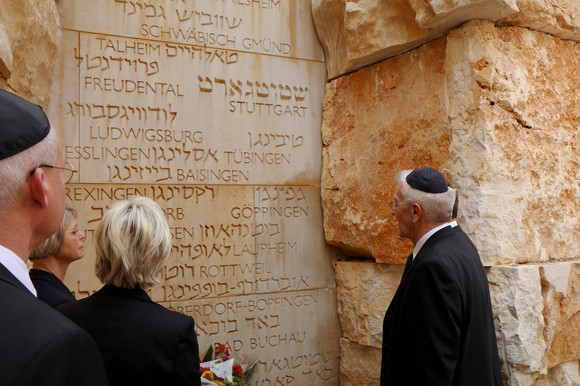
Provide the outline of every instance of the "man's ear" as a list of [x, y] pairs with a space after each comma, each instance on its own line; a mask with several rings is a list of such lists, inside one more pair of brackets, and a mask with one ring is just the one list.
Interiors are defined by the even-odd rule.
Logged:
[[417, 223], [421, 218], [422, 214], [422, 207], [418, 204], [417, 203], [413, 203], [412, 208], [412, 219], [413, 223]]
[[46, 208], [48, 206], [47, 183], [45, 171], [41, 168], [37, 168], [31, 176], [29, 182], [28, 182], [30, 189], [32, 199], [37, 202], [42, 208]]

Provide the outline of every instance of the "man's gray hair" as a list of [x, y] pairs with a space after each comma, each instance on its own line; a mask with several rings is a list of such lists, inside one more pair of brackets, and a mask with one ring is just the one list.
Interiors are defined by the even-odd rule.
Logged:
[[396, 181], [401, 187], [401, 193], [404, 203], [416, 203], [420, 205], [428, 222], [432, 224], [451, 219], [456, 196], [456, 190], [450, 187], [449, 187], [447, 192], [441, 193], [429, 193], [413, 188], [407, 183], [406, 178], [413, 170], [402, 170], [396, 176]]
[[57, 158], [59, 146], [58, 138], [55, 131], [51, 128], [48, 134], [42, 141], [27, 149], [10, 157], [0, 160], [0, 212], [4, 213], [13, 206], [16, 200], [27, 180], [29, 173], [41, 164], [55, 165]]

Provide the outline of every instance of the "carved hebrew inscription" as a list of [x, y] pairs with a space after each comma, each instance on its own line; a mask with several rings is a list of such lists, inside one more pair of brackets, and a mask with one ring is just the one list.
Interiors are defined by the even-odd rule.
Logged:
[[[336, 384], [338, 348], [326, 342], [338, 339], [337, 332], [327, 328], [336, 323], [334, 292], [328, 289], [333, 274], [328, 261], [313, 259], [330, 253], [322, 237], [309, 230], [321, 227], [322, 218], [317, 187], [299, 186], [268, 186], [120, 184], [69, 184], [66, 189], [67, 200], [79, 210], [80, 226], [87, 235], [87, 257], [71, 267], [75, 281], [69, 286], [78, 297], [88, 296], [101, 286], [93, 277], [93, 255], [92, 241], [97, 223], [112, 202], [134, 195], [148, 196], [159, 203], [166, 214], [172, 235], [172, 253], [164, 268], [162, 285], [151, 289], [152, 298], [171, 309], [194, 316], [200, 343], [203, 347], [217, 341], [228, 344], [235, 353], [258, 359], [263, 382], [272, 381], [281, 376], [315, 385], [325, 379], [331, 384]], [[282, 364], [290, 361], [290, 368]]]
[[[312, 93], [313, 85], [308, 83], [309, 73], [318, 73], [323, 77], [323, 67], [302, 61], [298, 67], [288, 59], [239, 53], [225, 61], [202, 60], [196, 46], [181, 45], [164, 42], [149, 42], [120, 37], [106, 38], [99, 34], [66, 31], [62, 52], [72, 72], [78, 73], [78, 94], [62, 95], [60, 101], [67, 131], [75, 125], [82, 127], [80, 132], [70, 133], [79, 139], [66, 144], [66, 157], [80, 170], [89, 169], [78, 176], [80, 182], [216, 183], [239, 184], [273, 182], [280, 169], [306, 175], [314, 182], [320, 170], [309, 167], [314, 162], [319, 163], [319, 155], [312, 151], [320, 145], [319, 133], [310, 129], [317, 126], [320, 118], [311, 113], [321, 109], [321, 89]], [[287, 68], [282, 74], [259, 74], [245, 70], [257, 66]]]
[[79, 226], [87, 234], [85, 258], [70, 266], [65, 282], [78, 298], [88, 296], [102, 286], [94, 275], [94, 230], [111, 203], [135, 195], [149, 196], [161, 206], [169, 222], [172, 239], [171, 253], [163, 271], [162, 284], [150, 290], [152, 298], [166, 307], [195, 317], [201, 352], [217, 341], [228, 345], [235, 354], [259, 363], [252, 385], [338, 385], [339, 332], [332, 264], [333, 251], [324, 242], [320, 196], [321, 145], [320, 130], [325, 79], [323, 56], [312, 25], [309, 1], [251, 0], [101, 0], [97, 1], [59, 0], [63, 34], [49, 112], [54, 124], [61, 130], [65, 157], [80, 171], [66, 187], [66, 200], [79, 212]]
[[[226, 301], [213, 300], [207, 301], [194, 301], [186, 303], [172, 302], [169, 308], [192, 315], [197, 320], [204, 321], [197, 325], [200, 341], [210, 340], [219, 336], [227, 336], [225, 343], [236, 353], [259, 352], [257, 370], [261, 376], [254, 384], [261, 385], [338, 385], [337, 371], [338, 365], [338, 350], [335, 346], [324, 341], [325, 328], [323, 324], [313, 325], [311, 321], [317, 319], [317, 315], [329, 312], [327, 306], [336, 300], [329, 291], [316, 290], [304, 291], [299, 294], [294, 293], [257, 296], [246, 296]], [[297, 320], [296, 315], [301, 315], [303, 319]], [[313, 341], [319, 344], [312, 345]]]

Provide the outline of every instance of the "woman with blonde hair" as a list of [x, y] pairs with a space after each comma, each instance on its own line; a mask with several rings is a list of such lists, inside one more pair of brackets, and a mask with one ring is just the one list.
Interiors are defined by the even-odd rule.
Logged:
[[102, 354], [110, 385], [200, 385], [199, 351], [193, 318], [167, 309], [151, 300], [146, 291], [158, 283], [164, 264], [171, 250], [171, 234], [163, 212], [153, 200], [143, 197], [134, 197], [114, 204], [103, 217], [95, 230], [96, 262], [96, 275], [104, 285], [99, 291], [87, 298], [59, 307], [59, 311], [86, 330], [96, 342]]
[[84, 246], [85, 234], [79, 230], [75, 210], [67, 205], [65, 208], [63, 219], [59, 228], [54, 234], [33, 250], [29, 258], [32, 262], [32, 269], [28, 272], [32, 282], [37, 292], [37, 297], [46, 303], [55, 308], [63, 304], [76, 301], [75, 297], [63, 282], [69, 265], [73, 262], [83, 258], [84, 254]]

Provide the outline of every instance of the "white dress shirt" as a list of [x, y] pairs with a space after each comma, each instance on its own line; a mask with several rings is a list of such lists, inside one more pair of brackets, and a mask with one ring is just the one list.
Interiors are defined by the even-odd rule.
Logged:
[[38, 296], [36, 290], [29, 276], [28, 269], [25, 263], [15, 254], [10, 250], [0, 245], [0, 263], [6, 267], [34, 296]]
[[415, 246], [414, 250], [413, 251], [413, 260], [417, 255], [422, 247], [429, 238], [435, 233], [441, 229], [448, 226], [452, 226], [451, 225], [450, 221], [446, 223], [442, 224], [432, 229], [423, 235], [419, 240]]

